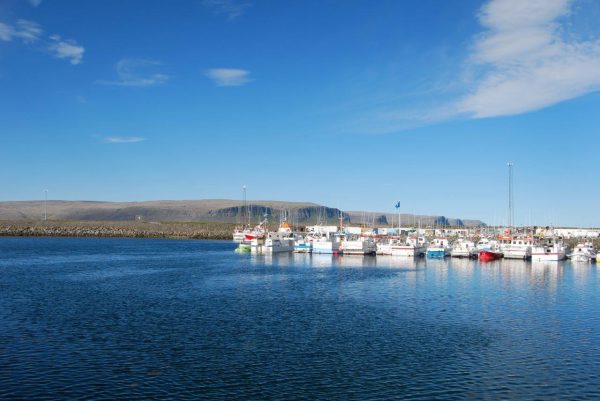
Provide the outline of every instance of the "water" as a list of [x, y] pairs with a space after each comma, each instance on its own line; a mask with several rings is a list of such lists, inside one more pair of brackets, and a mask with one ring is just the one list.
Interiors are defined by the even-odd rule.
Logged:
[[442, 400], [463, 399], [600, 399], [600, 286], [597, 266], [562, 263], [540, 264], [504, 260], [481, 265], [470, 260], [405, 260], [389, 257], [283, 255], [269, 258], [234, 254], [235, 245], [229, 242], [116, 239], [0, 238], [0, 399], [245, 399], [364, 400], [387, 399]]

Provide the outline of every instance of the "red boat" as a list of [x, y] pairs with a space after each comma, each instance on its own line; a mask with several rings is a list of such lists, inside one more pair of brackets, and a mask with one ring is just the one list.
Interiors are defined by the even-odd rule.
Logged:
[[497, 251], [489, 250], [480, 250], [479, 253], [479, 260], [483, 262], [487, 262], [499, 259], [503, 257], [503, 253]]

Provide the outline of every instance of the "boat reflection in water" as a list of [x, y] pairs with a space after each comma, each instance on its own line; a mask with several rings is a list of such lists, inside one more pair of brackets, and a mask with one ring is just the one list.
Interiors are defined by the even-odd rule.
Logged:
[[366, 255], [343, 255], [292, 253], [283, 253], [270, 255], [239, 255], [248, 259], [251, 266], [260, 266], [284, 268], [347, 269], [380, 269], [404, 271], [411, 270], [426, 272], [428, 276], [433, 277], [437, 280], [455, 278], [461, 281], [468, 280], [470, 281], [485, 277], [486, 280], [499, 280], [508, 285], [527, 285], [535, 287], [541, 286], [554, 291], [558, 283], [566, 277], [572, 280], [582, 281], [582, 277], [587, 277], [590, 269], [595, 269], [595, 265], [585, 265], [564, 261], [528, 261], [513, 259], [501, 259], [484, 263], [477, 260], [454, 258], [438, 259], [416, 258], [401, 258], [385, 255], [374, 256]]

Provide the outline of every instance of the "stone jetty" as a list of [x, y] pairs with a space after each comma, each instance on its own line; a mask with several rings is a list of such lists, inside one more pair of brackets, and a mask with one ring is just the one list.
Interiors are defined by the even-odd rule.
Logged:
[[227, 223], [173, 222], [137, 222], [119, 221], [115, 222], [97, 221], [52, 221], [0, 221], [0, 236], [22, 236], [37, 237], [41, 236], [54, 237], [116, 237], [149, 238], [201, 239], [230, 239], [235, 225]]

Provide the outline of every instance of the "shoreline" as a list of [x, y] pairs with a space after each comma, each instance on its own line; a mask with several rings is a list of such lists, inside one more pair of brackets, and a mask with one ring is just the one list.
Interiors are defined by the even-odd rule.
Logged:
[[213, 240], [230, 240], [236, 223], [188, 222], [164, 222], [98, 221], [49, 221], [0, 221], [0, 237], [70, 237], [74, 238], [83, 237], [112, 238], [154, 238], [177, 239]]

